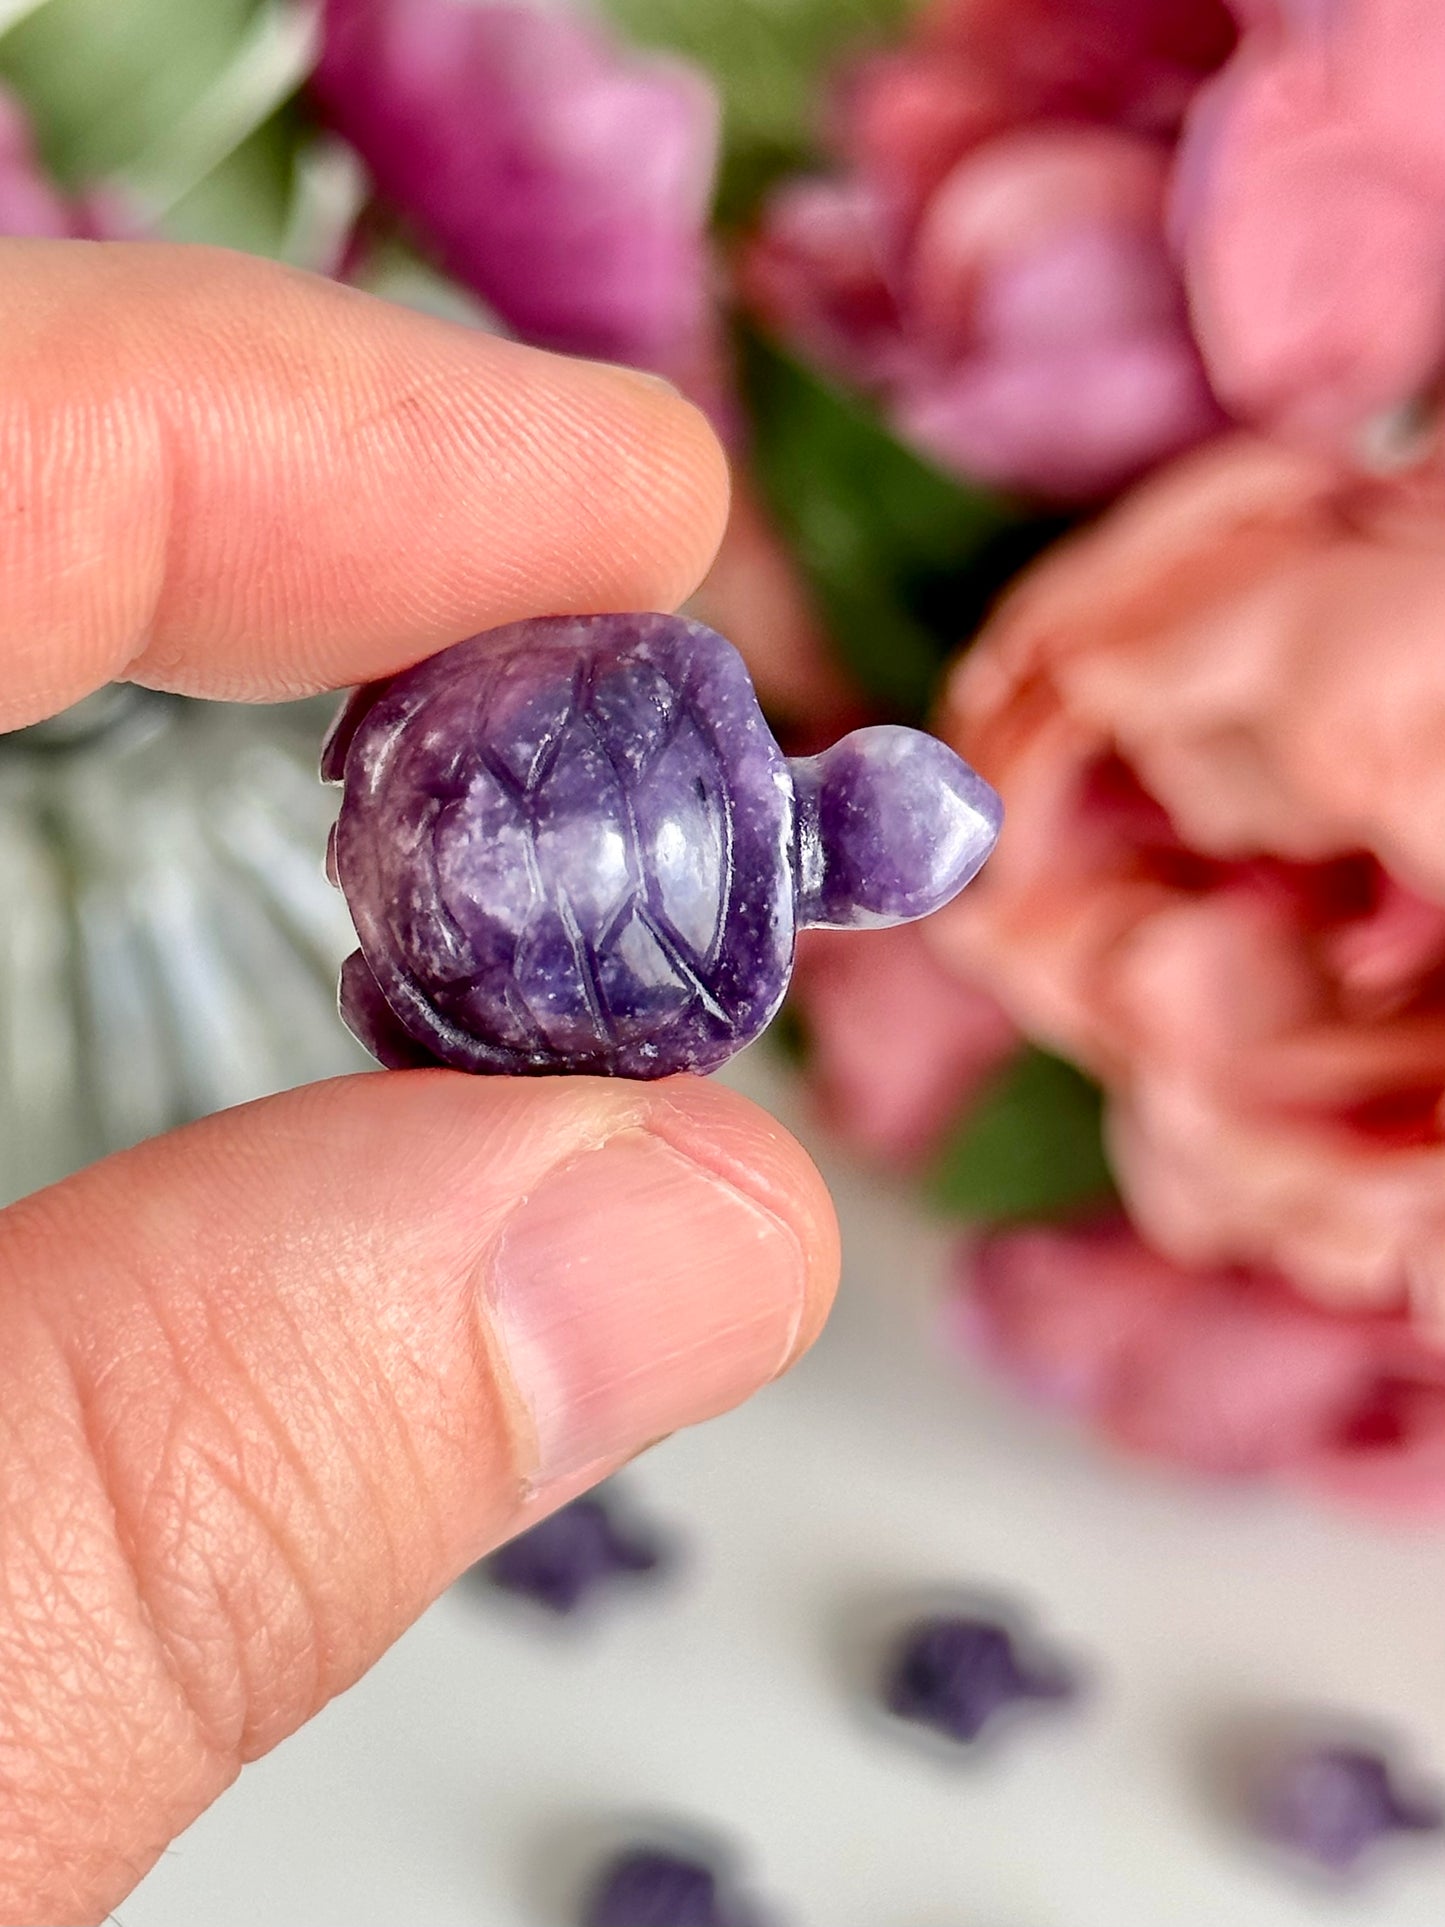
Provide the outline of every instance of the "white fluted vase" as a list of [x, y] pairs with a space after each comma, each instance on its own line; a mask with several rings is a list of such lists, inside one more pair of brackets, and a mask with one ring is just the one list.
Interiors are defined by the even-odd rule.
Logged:
[[44, 725], [0, 738], [0, 1203], [9, 1201], [99, 1156], [204, 1113], [367, 1063], [335, 1013], [336, 967], [354, 942], [343, 901], [324, 879], [323, 854], [335, 801], [316, 779], [316, 752], [330, 705], [311, 703], [269, 709], [193, 702], [117, 686]]

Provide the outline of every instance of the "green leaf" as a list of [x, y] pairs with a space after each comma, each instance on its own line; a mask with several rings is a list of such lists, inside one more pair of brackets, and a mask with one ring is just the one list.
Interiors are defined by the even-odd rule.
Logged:
[[254, 254], [278, 258], [285, 252], [296, 188], [298, 133], [293, 116], [284, 113], [272, 118], [168, 211], [159, 227], [167, 239], [229, 247]]
[[284, 234], [278, 252], [285, 263], [314, 272], [332, 275], [345, 260], [349, 275], [354, 263], [347, 258], [370, 199], [370, 184], [360, 157], [342, 141], [311, 125], [300, 102], [294, 102], [285, 110], [295, 133], [290, 204], [287, 211]]
[[755, 334], [743, 333], [740, 368], [752, 427], [751, 463], [770, 509], [809, 578], [841, 658], [859, 685], [881, 707], [900, 719], [917, 720], [927, 712], [941, 667], [974, 630], [995, 593], [1062, 526], [993, 491], [958, 481], [902, 446], [865, 401], [847, 394]]
[[63, 179], [77, 183], [122, 171], [177, 126], [243, 48], [264, 8], [259, 0], [47, 0], [0, 38], [0, 73], [23, 97], [36, 119], [46, 161]]
[[849, 52], [891, 40], [912, 8], [912, 0], [602, 0], [606, 10], [632, 40], [690, 56], [710, 73], [720, 89], [724, 106], [725, 164], [719, 211], [726, 222], [743, 219], [772, 178], [805, 163], [813, 153], [826, 73]]
[[791, 996], [785, 1002], [764, 1035], [767, 1042], [790, 1069], [803, 1072], [808, 1068], [813, 1054], [811, 1037], [806, 1014], [796, 998]]
[[947, 1214], [982, 1223], [1067, 1217], [1104, 1205], [1115, 1195], [1102, 1134], [1102, 1100], [1099, 1088], [1066, 1061], [1031, 1046], [1024, 1048], [971, 1110], [936, 1160], [927, 1185], [932, 1202]]

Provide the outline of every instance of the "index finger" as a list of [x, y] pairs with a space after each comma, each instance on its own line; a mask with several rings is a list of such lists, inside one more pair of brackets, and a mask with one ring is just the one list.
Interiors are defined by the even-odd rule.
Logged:
[[0, 254], [0, 730], [37, 720], [116, 678], [223, 699], [272, 701], [385, 675], [473, 632], [528, 615], [676, 607], [707, 571], [727, 514], [726, 462], [703, 417], [665, 386], [621, 370], [544, 354], [249, 257], [193, 246], [4, 241]]

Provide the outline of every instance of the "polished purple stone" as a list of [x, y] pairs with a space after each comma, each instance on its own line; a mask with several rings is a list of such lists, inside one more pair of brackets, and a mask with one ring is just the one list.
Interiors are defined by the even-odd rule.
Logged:
[[897, 1648], [885, 1683], [885, 1701], [891, 1713], [964, 1744], [975, 1742], [999, 1716], [1025, 1702], [1054, 1702], [1073, 1698], [1079, 1688], [1074, 1676], [1058, 1664], [1023, 1656], [1009, 1628], [982, 1618], [938, 1616], [921, 1621], [908, 1629]]
[[530, 1599], [561, 1616], [572, 1613], [595, 1592], [619, 1576], [652, 1572], [663, 1562], [659, 1548], [643, 1535], [620, 1527], [601, 1498], [592, 1495], [572, 1502], [510, 1541], [482, 1562], [481, 1571], [494, 1587]]
[[1309, 1743], [1288, 1750], [1269, 1762], [1254, 1786], [1250, 1817], [1262, 1836], [1334, 1874], [1349, 1873], [1369, 1850], [1391, 1835], [1422, 1832], [1437, 1833], [1445, 1829], [1445, 1814], [1438, 1800], [1399, 1791], [1390, 1762], [1381, 1754], [1367, 1747]]
[[940, 740], [908, 727], [881, 725], [857, 730], [820, 755], [791, 762], [799, 824], [798, 920], [800, 927], [877, 928], [920, 919], [943, 906], [975, 876], [993, 849], [1001, 823], [1001, 806], [994, 790]]
[[604, 1873], [583, 1912], [583, 1927], [753, 1927], [755, 1915], [742, 1912], [725, 1891], [715, 1872], [705, 1864], [649, 1848], [636, 1848], [623, 1853]]
[[715, 1069], [766, 1027], [785, 995], [800, 926], [872, 927], [922, 917], [951, 899], [976, 873], [996, 841], [1002, 813], [997, 796], [941, 742], [890, 726], [857, 731], [823, 755], [789, 764], [770, 735], [739, 654], [711, 629], [672, 615], [543, 618], [476, 637], [349, 699], [323, 751], [323, 776], [345, 787], [328, 863], [352, 910], [360, 946], [342, 971], [342, 1011], [357, 1036], [387, 1065], [444, 1064], [475, 1072], [585, 1072], [641, 1078]]

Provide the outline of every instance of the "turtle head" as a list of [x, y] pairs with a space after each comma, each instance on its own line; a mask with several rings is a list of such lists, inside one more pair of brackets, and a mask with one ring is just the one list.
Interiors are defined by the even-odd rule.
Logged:
[[877, 928], [913, 921], [942, 908], [968, 884], [986, 861], [998, 838], [1003, 816], [1002, 802], [991, 786], [937, 738], [902, 726], [880, 725], [856, 730], [819, 755], [790, 762], [797, 805], [798, 922], [800, 927]]

